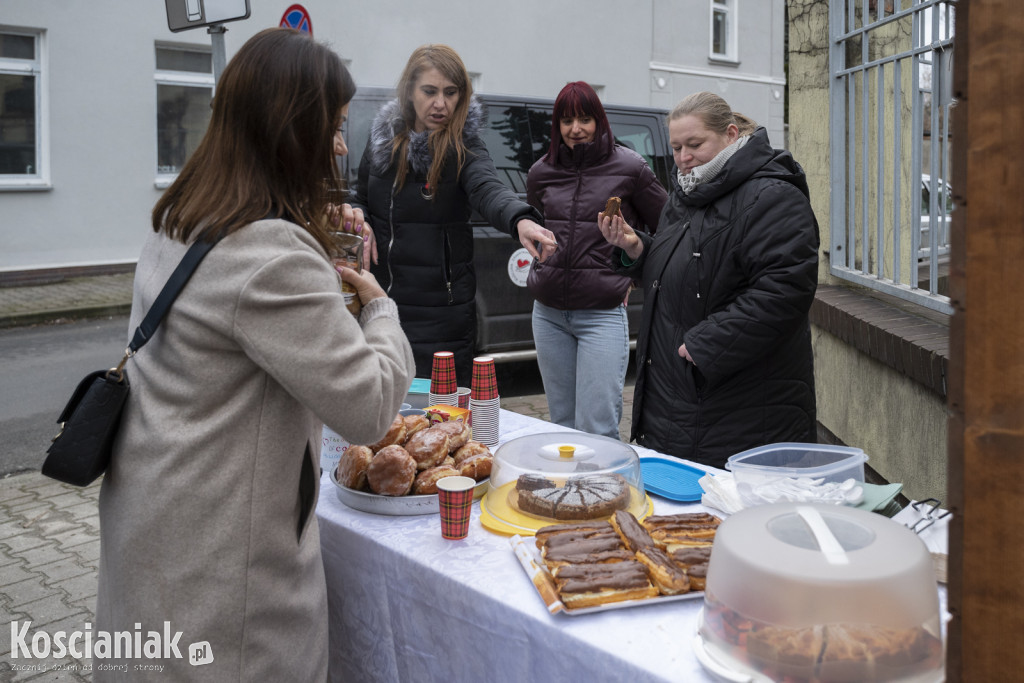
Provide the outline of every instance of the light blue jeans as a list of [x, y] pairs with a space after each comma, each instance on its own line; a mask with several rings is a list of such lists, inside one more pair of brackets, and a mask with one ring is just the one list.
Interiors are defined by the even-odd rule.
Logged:
[[618, 439], [623, 406], [622, 397], [629, 355], [628, 321], [625, 307], [620, 305], [612, 309], [558, 310], [534, 301], [532, 324], [538, 362], [549, 407], [551, 421], [556, 424]]

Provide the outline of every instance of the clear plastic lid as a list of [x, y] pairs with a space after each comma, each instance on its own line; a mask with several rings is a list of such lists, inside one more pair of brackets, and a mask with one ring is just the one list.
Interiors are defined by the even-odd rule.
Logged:
[[573, 432], [553, 432], [524, 436], [505, 443], [495, 452], [486, 504], [488, 511], [501, 521], [521, 527], [537, 528], [547, 524], [608, 518], [618, 509], [627, 509], [639, 518], [646, 514], [647, 505], [638, 455], [628, 444], [607, 437]]

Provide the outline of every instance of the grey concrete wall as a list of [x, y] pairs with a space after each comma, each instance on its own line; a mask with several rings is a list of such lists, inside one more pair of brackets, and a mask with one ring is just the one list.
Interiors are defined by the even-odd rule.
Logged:
[[[716, 89], [738, 109], [768, 125], [775, 145], [782, 146], [782, 0], [740, 4], [740, 61], [736, 64], [709, 63], [708, 0], [519, 0], [512, 2], [441, 0], [426, 4], [402, 0], [303, 0], [312, 17], [315, 38], [329, 43], [348, 61], [357, 84], [393, 86], [410, 52], [422, 43], [447, 42], [461, 54], [469, 70], [480, 74], [480, 91], [551, 97], [569, 80], [585, 80], [603, 87], [604, 102], [671, 108], [683, 95], [698, 89]], [[0, 26], [45, 30], [47, 108], [43, 126], [49, 141], [50, 186], [31, 190], [0, 186], [0, 273], [44, 268], [134, 262], [149, 230], [149, 213], [161, 190], [156, 184], [156, 123], [155, 44], [210, 46], [210, 38], [204, 29], [173, 33], [168, 30], [163, 2], [35, 0], [0, 0]], [[253, 33], [278, 23], [289, 2], [252, 1], [252, 16], [246, 21], [229, 23], [225, 40], [228, 59]], [[652, 69], [652, 62], [663, 62], [674, 68], [698, 68], [708, 78]], [[655, 75], [667, 73], [667, 88], [658, 88]]]

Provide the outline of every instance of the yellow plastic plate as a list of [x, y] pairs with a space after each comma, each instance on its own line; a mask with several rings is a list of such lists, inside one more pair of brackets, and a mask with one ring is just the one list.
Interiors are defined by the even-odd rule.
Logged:
[[[509, 536], [517, 534], [524, 536], [533, 536], [539, 529], [553, 524], [562, 523], [548, 518], [540, 518], [525, 514], [512, 507], [508, 502], [509, 491], [515, 486], [515, 481], [511, 481], [496, 489], [490, 489], [480, 500], [481, 515], [480, 520], [482, 525], [489, 530], [496, 533]], [[629, 510], [640, 521], [653, 513], [653, 503], [648, 495], [633, 488]]]

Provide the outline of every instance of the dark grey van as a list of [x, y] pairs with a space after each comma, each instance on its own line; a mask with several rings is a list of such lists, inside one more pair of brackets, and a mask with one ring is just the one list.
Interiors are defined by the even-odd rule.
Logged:
[[[529, 263], [525, 250], [507, 234], [488, 225], [478, 216], [474, 216], [474, 259], [477, 275], [476, 303], [478, 315], [477, 352], [494, 356], [496, 361], [527, 360], [535, 356], [531, 321], [533, 298], [525, 285], [525, 273]], [[476, 93], [487, 113], [487, 125], [481, 134], [502, 180], [525, 201], [527, 173], [534, 162], [549, 149], [553, 100]], [[604, 105], [616, 141], [642, 154], [664, 187], [669, 187], [669, 179], [674, 167], [666, 126], [667, 110]], [[393, 97], [393, 90], [388, 88], [360, 87], [351, 103], [345, 133], [349, 154], [343, 161], [343, 175], [354, 185], [372, 121], [381, 106]], [[640, 319], [642, 292], [634, 290], [630, 297], [628, 311], [631, 334], [634, 339]]]

